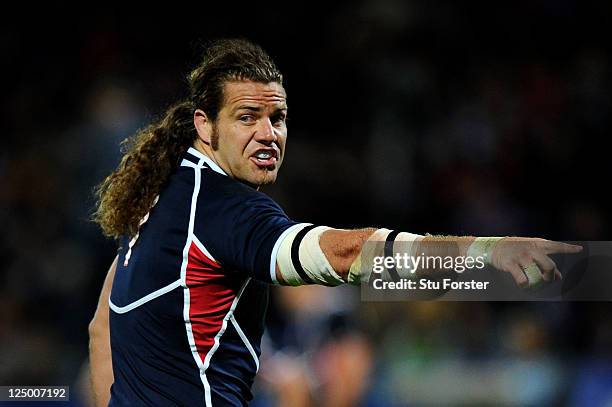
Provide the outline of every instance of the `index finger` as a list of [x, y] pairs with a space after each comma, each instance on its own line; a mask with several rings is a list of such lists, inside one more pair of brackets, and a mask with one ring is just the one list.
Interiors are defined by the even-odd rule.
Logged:
[[545, 241], [543, 245], [544, 250], [546, 254], [559, 253], [568, 253], [566, 254], [578, 253], [583, 250], [583, 246], [554, 241]]

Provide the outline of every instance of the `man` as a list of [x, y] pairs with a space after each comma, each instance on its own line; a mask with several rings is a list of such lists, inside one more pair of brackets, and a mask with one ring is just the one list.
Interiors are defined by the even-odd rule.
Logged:
[[[363, 243], [384, 241], [393, 251], [393, 242], [400, 241], [425, 254], [483, 255], [495, 268], [511, 273], [520, 286], [561, 276], [548, 253], [579, 251], [579, 247], [538, 239], [452, 237], [437, 238], [381, 229], [342, 230], [291, 221], [271, 198], [258, 191], [259, 187], [274, 182], [285, 156], [287, 103], [280, 72], [262, 48], [242, 40], [223, 40], [210, 45], [201, 64], [189, 74], [190, 97], [171, 108], [162, 120], [135, 134], [117, 170], [100, 185], [96, 218], [105, 233], [120, 240], [120, 250], [106, 278], [95, 317], [90, 324], [90, 354], [94, 391], [99, 405], [105, 405], [110, 397], [110, 406], [177, 405], [231, 406], [245, 405], [251, 398], [250, 388], [259, 366], [260, 347], [269, 284], [297, 285], [306, 284], [338, 285], [348, 282], [355, 284], [369, 277], [362, 275], [362, 265], [371, 262], [372, 254]], [[442, 239], [444, 248], [426, 242]]]

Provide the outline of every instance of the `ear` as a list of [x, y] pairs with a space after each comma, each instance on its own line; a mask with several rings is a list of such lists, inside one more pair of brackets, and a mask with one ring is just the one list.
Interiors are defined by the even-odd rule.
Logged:
[[213, 127], [212, 123], [204, 111], [200, 109], [196, 109], [194, 113], [194, 125], [198, 134], [199, 139], [202, 140], [205, 144], [210, 145], [213, 132]]

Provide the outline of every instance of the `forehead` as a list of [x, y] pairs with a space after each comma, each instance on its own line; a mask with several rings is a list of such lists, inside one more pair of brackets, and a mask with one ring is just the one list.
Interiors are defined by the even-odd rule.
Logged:
[[286, 108], [286, 94], [282, 85], [276, 82], [264, 83], [249, 81], [232, 81], [224, 83], [224, 106], [231, 109], [240, 107], [241, 105], [248, 104], [265, 105], [271, 107], [275, 107]]

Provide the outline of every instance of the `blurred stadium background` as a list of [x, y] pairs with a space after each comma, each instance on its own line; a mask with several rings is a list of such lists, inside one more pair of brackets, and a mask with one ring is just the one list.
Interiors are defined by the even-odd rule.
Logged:
[[[87, 354], [87, 325], [95, 309], [98, 293], [115, 249], [87, 219], [93, 205], [92, 188], [118, 163], [120, 141], [159, 115], [184, 92], [184, 76], [198, 59], [202, 40], [239, 35], [258, 42], [273, 55], [285, 76], [290, 105], [288, 154], [279, 182], [267, 190], [294, 219], [338, 227], [385, 226], [420, 233], [540, 236], [560, 240], [610, 240], [609, 149], [612, 101], [610, 24], [612, 3], [571, 1], [485, 2], [361, 0], [302, 4], [256, 3], [245, 5], [169, 5], [139, 9], [99, 4], [33, 6], [3, 15], [0, 41], [3, 59], [3, 147], [0, 151], [0, 368], [0, 384], [71, 385], [74, 406], [86, 405], [79, 380]], [[254, 406], [612, 406], [612, 306], [607, 303], [361, 303], [357, 288], [274, 289], [261, 374], [255, 387]], [[303, 390], [309, 388], [318, 396], [309, 399]]]

